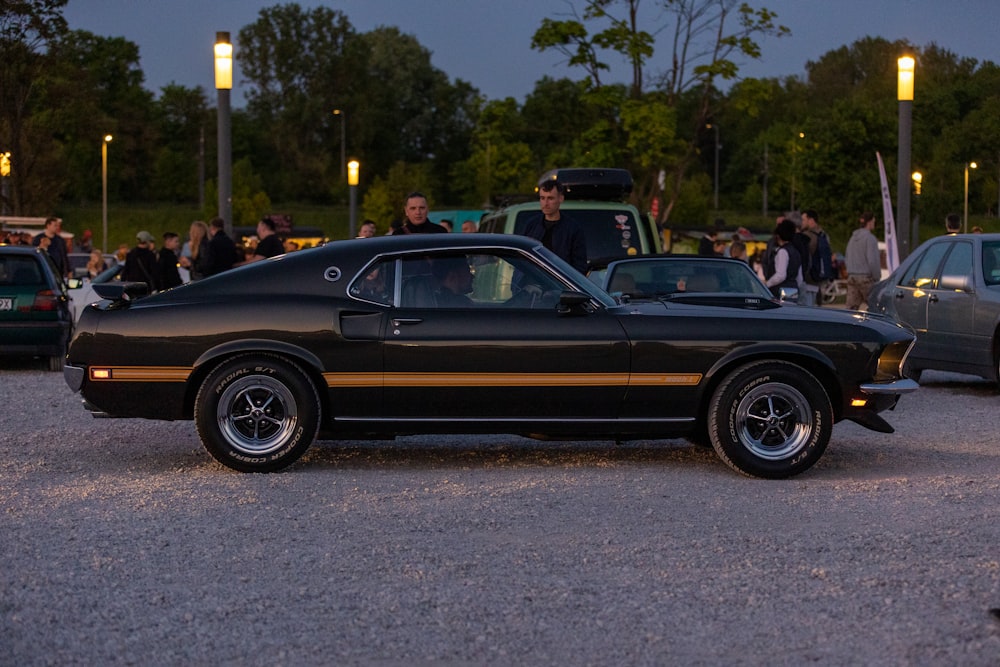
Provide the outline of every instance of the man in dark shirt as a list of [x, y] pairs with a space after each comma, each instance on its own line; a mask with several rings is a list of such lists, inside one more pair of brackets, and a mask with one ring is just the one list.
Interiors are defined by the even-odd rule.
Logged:
[[148, 285], [150, 292], [154, 292], [160, 288], [157, 278], [157, 258], [154, 251], [155, 239], [148, 231], [139, 231], [136, 237], [137, 242], [135, 247], [128, 251], [122, 271], [121, 278], [123, 282], [142, 282]]
[[525, 228], [524, 235], [541, 241], [543, 245], [585, 275], [588, 268], [586, 242], [582, 228], [576, 221], [560, 212], [560, 207], [565, 198], [563, 185], [555, 180], [548, 180], [539, 185], [539, 200], [542, 214], [529, 220]]
[[49, 238], [49, 245], [47, 252], [59, 270], [62, 278], [68, 277], [70, 267], [68, 257], [68, 253], [65, 240], [61, 237], [61, 231], [62, 219], [55, 217], [48, 217], [45, 222], [44, 231], [35, 236], [32, 240], [32, 245], [39, 246], [43, 237]]
[[405, 219], [403, 223], [394, 234], [435, 233], [448, 233], [445, 228], [428, 220], [428, 203], [426, 198], [421, 192], [412, 192], [405, 197], [404, 210]]
[[246, 260], [246, 263], [251, 263], [284, 254], [285, 250], [284, 244], [276, 232], [276, 227], [274, 222], [270, 217], [265, 217], [258, 223], [257, 228], [258, 243], [253, 255]]
[[159, 289], [164, 290], [179, 286], [182, 282], [178, 268], [178, 259], [176, 252], [180, 242], [179, 234], [167, 231], [163, 235], [163, 245], [157, 256], [157, 274]]
[[209, 227], [209, 253], [211, 261], [205, 275], [212, 275], [229, 270], [237, 263], [238, 259], [235, 243], [225, 232], [225, 221], [219, 217], [211, 219]]

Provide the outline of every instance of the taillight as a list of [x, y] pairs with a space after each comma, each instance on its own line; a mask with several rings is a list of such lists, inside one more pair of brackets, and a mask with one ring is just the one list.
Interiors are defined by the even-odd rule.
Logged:
[[58, 310], [59, 301], [59, 297], [53, 290], [43, 290], [36, 293], [31, 310], [36, 311], [49, 312]]

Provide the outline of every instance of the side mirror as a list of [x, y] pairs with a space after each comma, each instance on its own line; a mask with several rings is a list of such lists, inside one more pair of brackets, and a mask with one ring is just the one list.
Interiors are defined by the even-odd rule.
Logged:
[[560, 293], [558, 309], [559, 315], [586, 314], [590, 312], [589, 306], [591, 298], [588, 294], [571, 290], [565, 290]]

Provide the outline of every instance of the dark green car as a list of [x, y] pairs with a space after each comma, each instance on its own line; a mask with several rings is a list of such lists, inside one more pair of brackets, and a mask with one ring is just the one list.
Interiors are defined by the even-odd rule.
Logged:
[[24, 246], [0, 246], [0, 356], [39, 356], [48, 358], [49, 370], [58, 371], [63, 368], [66, 350], [72, 327], [67, 288], [50, 257], [39, 248]]

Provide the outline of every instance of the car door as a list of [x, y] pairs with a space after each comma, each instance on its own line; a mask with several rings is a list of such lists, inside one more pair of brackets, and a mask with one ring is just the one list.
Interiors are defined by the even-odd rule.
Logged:
[[[384, 413], [390, 418], [435, 419], [613, 418], [618, 414], [628, 381], [629, 353], [625, 334], [617, 319], [598, 306], [561, 313], [557, 307], [560, 294], [570, 284], [527, 257], [507, 250], [471, 250], [404, 258], [399, 304], [390, 314], [384, 338]], [[442, 275], [448, 263], [459, 267], [447, 275]], [[460, 285], [459, 294], [442, 284]]]
[[927, 310], [929, 297], [933, 292], [941, 263], [951, 245], [950, 240], [945, 239], [940, 242], [931, 244], [900, 278], [893, 291], [893, 300], [896, 319], [912, 327], [917, 334], [918, 342], [913, 354], [923, 357], [923, 349], [927, 344]]
[[[974, 321], [977, 293], [974, 279], [973, 244], [969, 241], [958, 240], [948, 244], [949, 251], [943, 262], [939, 273], [928, 292], [926, 300], [926, 329], [924, 333], [924, 356], [954, 363], [968, 362], [980, 357], [990, 358], [992, 354], [992, 340], [975, 334]], [[967, 289], [945, 288], [940, 281], [945, 276], [949, 276], [951, 285], [959, 278], [967, 285]]]

